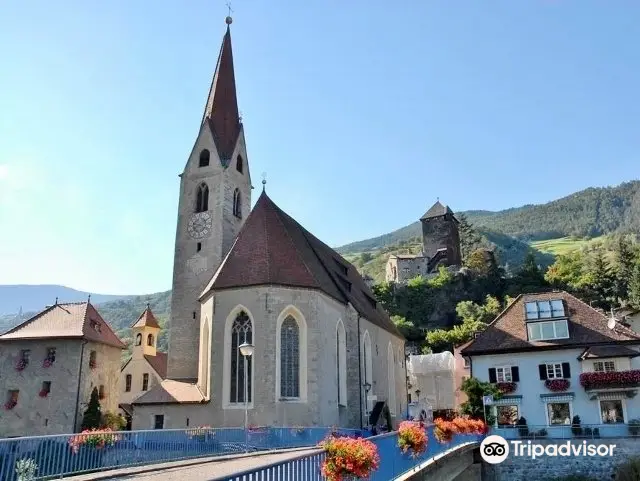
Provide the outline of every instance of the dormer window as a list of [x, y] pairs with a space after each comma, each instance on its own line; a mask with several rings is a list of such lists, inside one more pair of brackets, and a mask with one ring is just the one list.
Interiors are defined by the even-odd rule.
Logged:
[[346, 276], [348, 276], [348, 267], [346, 266], [341, 262], [334, 258], [334, 260], [339, 270], [339, 272]]
[[529, 320], [545, 319], [563, 317], [565, 316], [564, 304], [562, 300], [544, 300], [538, 301], [527, 302], [525, 305], [525, 309], [526, 319]]
[[541, 341], [570, 338], [569, 337], [567, 320], [558, 320], [556, 321], [534, 322], [528, 323], [527, 328], [529, 341]]

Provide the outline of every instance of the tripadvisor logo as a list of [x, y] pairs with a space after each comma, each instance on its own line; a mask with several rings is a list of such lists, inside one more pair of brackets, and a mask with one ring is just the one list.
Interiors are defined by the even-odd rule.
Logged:
[[511, 452], [513, 456], [520, 457], [527, 457], [534, 459], [544, 456], [557, 457], [557, 456], [566, 457], [572, 456], [577, 457], [612, 456], [616, 445], [614, 444], [588, 444], [586, 440], [579, 444], [568, 441], [560, 444], [534, 444], [530, 441], [525, 442], [517, 440], [513, 440], [509, 442], [500, 436], [492, 435], [485, 438], [482, 442], [480, 448], [480, 454], [484, 461], [491, 464], [498, 464], [503, 462]]

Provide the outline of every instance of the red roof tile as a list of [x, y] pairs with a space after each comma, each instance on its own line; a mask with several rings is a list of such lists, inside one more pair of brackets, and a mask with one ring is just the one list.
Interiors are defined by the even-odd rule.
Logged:
[[83, 338], [94, 342], [101, 343], [124, 349], [125, 345], [112, 330], [109, 325], [100, 315], [91, 303], [87, 302], [76, 303], [56, 304], [44, 310], [0, 336], [0, 340], [63, 338]]
[[241, 128], [237, 98], [230, 31], [228, 26], [223, 40], [202, 121], [207, 122], [213, 134], [220, 159], [227, 162], [232, 156]]
[[132, 328], [142, 327], [161, 328], [157, 321], [148, 304], [147, 307], [132, 326]]
[[205, 289], [203, 296], [207, 291], [261, 285], [275, 285], [316, 289], [344, 304], [350, 303], [364, 318], [399, 337], [403, 338], [387, 314], [375, 300], [374, 296], [356, 269], [331, 248], [319, 240], [283, 211], [263, 192], [247, 219], [230, 251]]
[[[462, 350], [462, 355], [486, 354], [504, 352], [512, 352], [533, 350], [578, 347], [596, 344], [607, 344], [621, 342], [631, 342], [640, 343], [640, 336], [629, 329], [619, 324], [612, 330], [607, 327], [608, 318], [604, 315], [569, 293], [565, 292], [549, 292], [543, 293], [520, 295], [468, 346]], [[568, 320], [569, 338], [565, 339], [542, 341], [529, 341], [528, 336], [525, 317], [525, 303], [532, 301], [541, 301], [543, 300], [562, 300]]]

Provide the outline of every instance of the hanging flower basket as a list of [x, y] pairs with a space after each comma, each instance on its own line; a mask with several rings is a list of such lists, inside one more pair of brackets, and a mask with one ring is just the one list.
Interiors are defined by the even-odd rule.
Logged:
[[9, 400], [11, 401], [7, 401], [4, 406], [6, 410], [12, 410], [17, 404], [18, 403], [14, 400]]
[[562, 392], [568, 389], [570, 385], [570, 381], [566, 379], [552, 379], [544, 381], [546, 388], [553, 392]]
[[40, 391], [39, 394], [40, 397], [43, 398], [47, 397], [49, 393], [49, 391], [43, 389], [43, 390]]
[[28, 364], [28, 360], [26, 359], [21, 359], [17, 362], [16, 366], [16, 370], [18, 371], [22, 371], [26, 368]]
[[403, 453], [410, 453], [412, 457], [417, 457], [426, 450], [428, 439], [424, 429], [418, 422], [404, 421], [399, 425], [398, 434], [398, 445]]
[[54, 362], [53, 359], [47, 358], [43, 361], [43, 368], [48, 368], [52, 366]]
[[77, 454], [82, 446], [92, 447], [96, 449], [101, 449], [109, 446], [113, 446], [115, 442], [119, 440], [119, 436], [114, 433], [110, 428], [85, 430], [80, 433], [80, 434], [69, 437], [68, 443], [74, 454]]
[[514, 382], [500, 382], [496, 384], [497, 388], [499, 389], [501, 393], [505, 394], [514, 393], [517, 388], [517, 384]]
[[434, 435], [439, 443], [445, 444], [451, 442], [454, 434], [456, 434], [457, 430], [455, 425], [453, 422], [444, 420], [439, 418], [434, 421], [435, 426], [434, 431]]
[[344, 481], [350, 479], [364, 479], [369, 478], [372, 473], [377, 470], [380, 462], [376, 445], [369, 441], [363, 438], [335, 437], [329, 437], [319, 444], [326, 452], [326, 456], [321, 467], [321, 471], [328, 481]]

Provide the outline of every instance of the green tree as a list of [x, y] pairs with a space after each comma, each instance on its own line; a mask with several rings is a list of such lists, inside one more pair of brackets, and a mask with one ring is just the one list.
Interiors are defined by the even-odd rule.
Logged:
[[634, 268], [632, 276], [629, 285], [629, 291], [628, 300], [630, 305], [636, 309], [640, 309], [640, 262], [637, 262]]
[[373, 259], [373, 255], [369, 252], [363, 252], [360, 256], [360, 260], [362, 264], [364, 264], [372, 260]]
[[462, 213], [455, 215], [459, 222], [458, 228], [460, 237], [460, 243], [462, 258], [465, 259], [473, 252], [483, 246], [483, 240], [481, 236], [468, 221], [466, 215]]
[[[427, 282], [427, 286], [434, 288], [441, 288], [448, 284], [452, 282], [453, 276], [451, 272], [444, 266], [440, 266], [438, 272], [437, 276], [430, 278]], [[414, 284], [413, 287], [417, 287], [417, 284]], [[408, 282], [411, 283], [411, 281]]]
[[392, 315], [391, 319], [395, 325], [405, 337], [409, 340], [419, 340], [423, 338], [422, 331], [418, 328], [416, 328], [412, 322], [406, 320], [406, 318], [396, 315]]
[[541, 291], [548, 288], [548, 284], [544, 277], [544, 275], [538, 265], [533, 251], [529, 251], [521, 267], [510, 281], [509, 293], [512, 294], [528, 293]]
[[91, 429], [100, 427], [102, 417], [101, 414], [101, 408], [100, 406], [98, 389], [94, 387], [91, 393], [90, 400], [86, 409], [83, 416], [81, 427], [82, 430]]
[[612, 307], [614, 294], [614, 279], [610, 267], [605, 258], [605, 254], [603, 249], [599, 247], [594, 250], [591, 261], [589, 272], [591, 276], [591, 289], [594, 295], [594, 304], [601, 308], [608, 309]]
[[461, 413], [476, 419], [484, 419], [486, 414], [486, 421], [488, 425], [492, 425], [495, 421], [495, 416], [491, 415], [488, 409], [485, 414], [482, 396], [492, 395], [496, 401], [501, 398], [502, 394], [495, 384], [480, 381], [473, 376], [464, 380], [460, 389], [467, 395], [467, 399], [460, 407]]
[[629, 287], [630, 281], [633, 275], [634, 268], [637, 261], [635, 253], [629, 240], [626, 236], [620, 236], [615, 249], [616, 268], [615, 277], [615, 295], [622, 300], [627, 300], [629, 296]]

